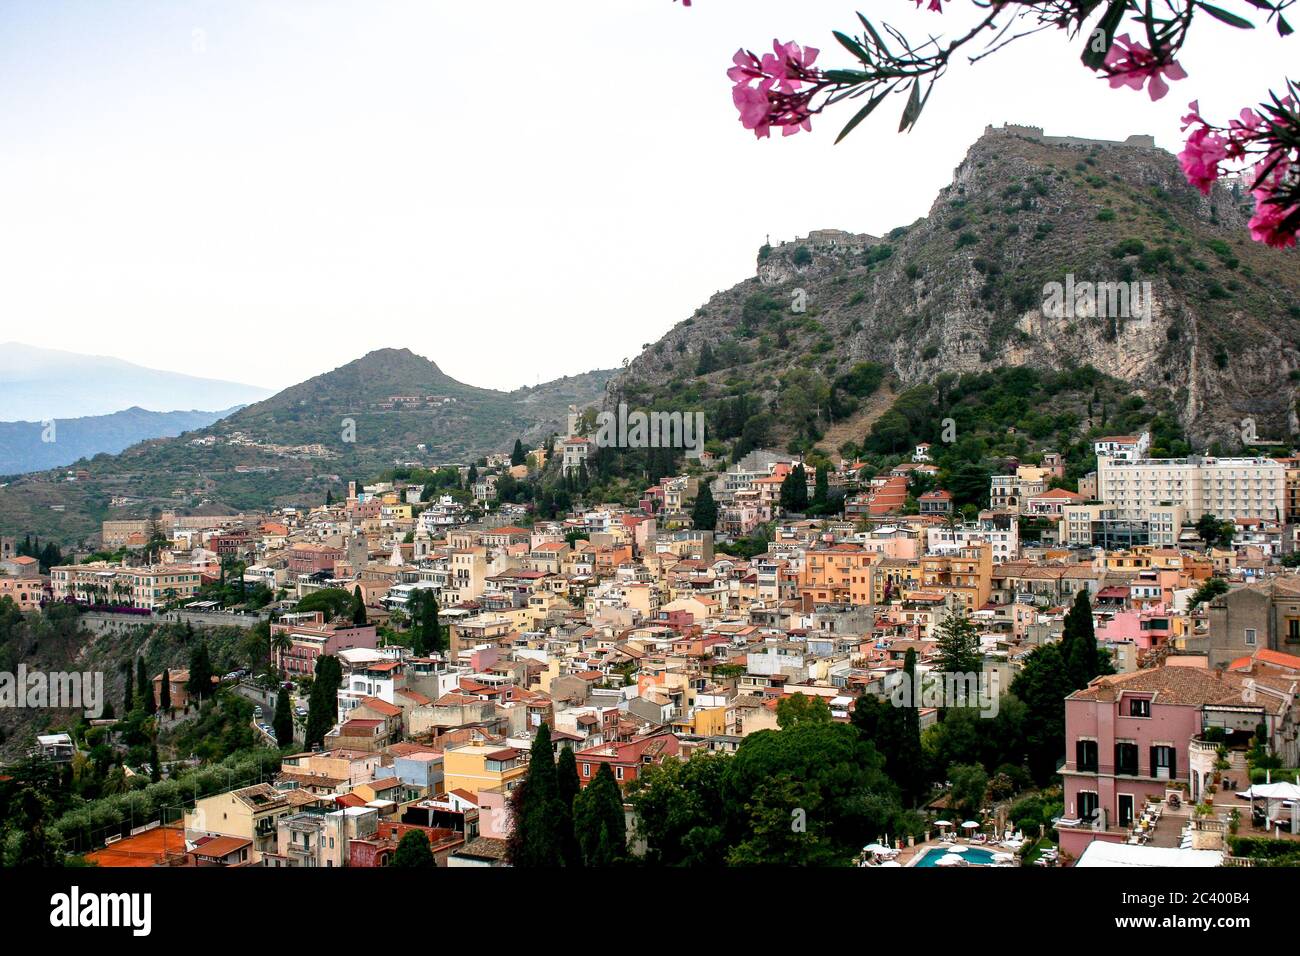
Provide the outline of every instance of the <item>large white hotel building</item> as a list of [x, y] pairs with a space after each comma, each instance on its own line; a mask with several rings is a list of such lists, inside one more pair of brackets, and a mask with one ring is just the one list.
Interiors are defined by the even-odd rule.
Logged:
[[1286, 468], [1283, 463], [1267, 457], [1237, 458], [1190, 456], [1178, 459], [1147, 459], [1125, 460], [1099, 456], [1097, 472], [1097, 494], [1099, 499], [1115, 508], [1120, 518], [1140, 519], [1163, 504], [1182, 505], [1187, 520], [1194, 522], [1207, 512], [1223, 520], [1239, 518], [1258, 518], [1277, 521], [1284, 519], [1286, 504]]

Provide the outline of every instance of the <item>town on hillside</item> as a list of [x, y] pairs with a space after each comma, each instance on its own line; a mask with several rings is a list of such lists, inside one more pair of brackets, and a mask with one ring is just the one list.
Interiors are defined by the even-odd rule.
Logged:
[[[0, 540], [0, 600], [7, 643], [34, 631], [83, 630], [119, 652], [101, 711], [28, 733], [2, 785], [13, 795], [35, 779], [51, 789], [36, 812], [48, 845], [23, 851], [110, 867], [603, 866], [634, 859], [650, 864], [1046, 867], [1248, 866], [1300, 857], [1300, 456], [1151, 458], [1149, 434], [1098, 437], [1095, 469], [1065, 488], [1066, 461], [1051, 451], [988, 476], [984, 507], [957, 506], [925, 441], [890, 467], [756, 449], [731, 463], [705, 456], [645, 486], [632, 505], [598, 500], [599, 446], [588, 433], [554, 437], [539, 447], [347, 486], [346, 496], [318, 506], [216, 516], [169, 514], [104, 522], [97, 552], [65, 555], [30, 538]], [[559, 482], [563, 499], [533, 500], [544, 474]], [[145, 818], [114, 809], [125, 792], [142, 797]], [[790, 828], [760, 825], [769, 814], [791, 818]]]

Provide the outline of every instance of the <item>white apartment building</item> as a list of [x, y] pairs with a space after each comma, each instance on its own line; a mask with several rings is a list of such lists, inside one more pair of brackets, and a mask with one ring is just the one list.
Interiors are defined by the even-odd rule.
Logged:
[[1182, 505], [1187, 521], [1194, 522], [1207, 513], [1226, 520], [1245, 518], [1281, 519], [1285, 505], [1285, 465], [1267, 457], [1220, 458], [1191, 456], [1183, 459], [1152, 459], [1124, 460], [1102, 457], [1098, 459], [1097, 494], [1101, 501], [1114, 507], [1118, 517], [1124, 519], [1146, 518], [1153, 509], [1165, 505]]
[[944, 526], [932, 527], [927, 530], [926, 551], [931, 555], [955, 554], [975, 544], [984, 543], [989, 545], [993, 563], [1000, 563], [1017, 559], [1019, 554], [1018, 522], [1010, 521], [1004, 529], [991, 522], [982, 522], [956, 525], [951, 528]]
[[1098, 458], [1105, 457], [1121, 460], [1135, 461], [1145, 458], [1150, 448], [1150, 435], [1148, 431], [1136, 436], [1110, 436], [1097, 439], [1094, 443], [1094, 453]]

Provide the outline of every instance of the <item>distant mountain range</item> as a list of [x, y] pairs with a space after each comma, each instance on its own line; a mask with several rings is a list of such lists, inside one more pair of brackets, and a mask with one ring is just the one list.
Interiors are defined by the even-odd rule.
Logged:
[[40, 348], [13, 342], [0, 344], [0, 421], [33, 422], [107, 415], [127, 409], [169, 412], [185, 409], [227, 409], [258, 401], [273, 394], [273, 389], [152, 369], [115, 358]]
[[104, 453], [115, 454], [136, 443], [150, 439], [177, 436], [185, 432], [205, 427], [239, 409], [235, 408], [219, 411], [184, 411], [154, 412], [136, 406], [112, 414], [53, 420], [49, 426], [40, 422], [0, 421], [0, 475], [13, 475], [59, 467]]
[[[594, 371], [508, 392], [472, 387], [445, 375], [435, 363], [406, 349], [381, 349], [176, 437], [156, 437], [132, 445], [117, 454], [76, 461], [89, 475], [77, 481], [66, 481], [62, 465], [73, 464], [60, 454], [59, 471], [32, 472], [0, 487], [0, 534], [31, 534], [72, 544], [90, 537], [103, 519], [137, 517], [155, 506], [181, 510], [204, 509], [205, 513], [321, 503], [330, 488], [338, 495], [348, 479], [368, 480], [388, 468], [470, 462], [492, 452], [508, 452], [518, 437], [531, 447], [566, 428], [569, 405], [581, 407], [600, 402], [614, 370]], [[109, 508], [113, 498], [132, 501], [131, 507]], [[67, 422], [57, 422], [61, 444]]]

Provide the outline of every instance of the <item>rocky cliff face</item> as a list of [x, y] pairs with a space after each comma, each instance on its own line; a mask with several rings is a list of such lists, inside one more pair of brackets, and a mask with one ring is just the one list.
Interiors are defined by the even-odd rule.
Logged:
[[[1291, 439], [1300, 431], [1296, 410], [1300, 370], [1300, 255], [1251, 243], [1245, 229], [1250, 199], [1220, 186], [1207, 198], [1186, 185], [1174, 157], [1137, 136], [1120, 145], [1042, 136], [1030, 129], [989, 130], [971, 149], [925, 218], [880, 238], [823, 231], [761, 251], [755, 276], [716, 296], [638, 358], [610, 384], [609, 394], [649, 399], [741, 377], [770, 399], [777, 395], [776, 380], [794, 366], [836, 375], [862, 360], [882, 363], [906, 386], [941, 375], [1020, 365], [1058, 369], [1086, 363], [1121, 379], [1148, 397], [1173, 404], [1193, 441], [1236, 443], [1245, 417], [1253, 419], [1260, 438]], [[1077, 296], [1074, 310], [1053, 308], [1053, 283]], [[722, 360], [717, 370], [697, 362], [706, 343]], [[1099, 294], [1090, 303], [1083, 287]]]

